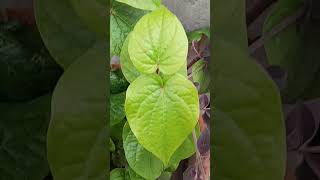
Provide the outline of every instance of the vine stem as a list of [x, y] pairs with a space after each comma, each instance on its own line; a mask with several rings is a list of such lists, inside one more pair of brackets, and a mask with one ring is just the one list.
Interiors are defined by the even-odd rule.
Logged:
[[[205, 173], [202, 160], [201, 155], [198, 149], [197, 144], [197, 138], [196, 134], [195, 129], [192, 131], [192, 135], [193, 139], [196, 152], [196, 164], [200, 163], [199, 164], [200, 166], [200, 170], [203, 176], [205, 176]], [[197, 165], [196, 167], [196, 173], [198, 170]], [[197, 172], [196, 174], [198, 174]]]
[[192, 43], [192, 47], [195, 52], [197, 56], [197, 57], [190, 62], [187, 67], [187, 69], [191, 69], [189, 68], [192, 67], [192, 65], [196, 63], [196, 62], [202, 58], [200, 54], [195, 46], [195, 42], [193, 39]]

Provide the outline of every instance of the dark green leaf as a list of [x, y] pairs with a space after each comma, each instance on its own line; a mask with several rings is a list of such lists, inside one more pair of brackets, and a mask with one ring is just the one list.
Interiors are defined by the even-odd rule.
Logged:
[[19, 180], [23, 179], [42, 180], [49, 172], [46, 154], [46, 137], [48, 124], [50, 119], [51, 95], [47, 95], [24, 103], [0, 103], [0, 139], [1, 143], [0, 154], [0, 179], [7, 180]]
[[112, 5], [110, 19], [110, 50], [111, 56], [119, 56], [124, 42], [127, 36], [132, 30], [137, 21], [143, 16], [146, 12], [129, 6], [125, 4], [114, 1], [113, 0]]
[[110, 80], [111, 88], [110, 90], [111, 94], [117, 94], [125, 91], [129, 85], [129, 84], [122, 73], [121, 70], [116, 70], [118, 71], [111, 71], [110, 74]]
[[58, 83], [53, 96], [51, 121], [48, 133], [48, 158], [53, 176], [55, 180], [73, 179], [92, 180], [105, 180], [109, 164], [106, 157], [108, 153], [107, 128], [107, 123], [105, 114], [106, 110], [107, 95], [105, 91], [106, 84], [105, 77], [105, 68], [108, 64], [105, 58], [105, 53], [106, 45], [102, 44], [97, 44], [94, 48], [89, 51], [70, 66], [60, 79]]
[[199, 83], [200, 86], [199, 93], [200, 94], [209, 92], [210, 78], [209, 70], [208, 69], [206, 63], [203, 59], [199, 60], [192, 66], [192, 77], [193, 81]]
[[124, 111], [125, 97], [126, 96], [125, 92], [121, 92], [123, 93], [115, 94], [111, 94], [111, 101], [110, 118], [111, 116], [110, 123], [111, 127], [121, 122], [125, 117], [125, 109]]
[[107, 34], [107, 25], [106, 21], [108, 17], [107, 4], [107, 0], [90, 0], [92, 1], [84, 0], [69, 0], [73, 7], [75, 11], [83, 21], [91, 30], [101, 35], [102, 36], [106, 36]]
[[[285, 130], [282, 115], [280, 98], [276, 87], [273, 83], [258, 65], [248, 57], [247, 53], [231, 43], [223, 40], [215, 39], [214, 49], [215, 67], [214, 74], [215, 90], [213, 96], [213, 101], [215, 125], [213, 127], [214, 136], [213, 153], [218, 155], [214, 157], [214, 177], [218, 179], [245, 179], [249, 177], [253, 179], [268, 180], [272, 179], [277, 180], [283, 179], [284, 175], [285, 159]], [[232, 168], [232, 173], [228, 172]]]
[[76, 60], [83, 55], [99, 41], [100, 42], [103, 38], [99, 37], [97, 33], [89, 30], [88, 26], [82, 20], [74, 10], [70, 2], [69, 1], [45, 0], [34, 0], [35, 8], [35, 15], [37, 23], [38, 28], [40, 32], [44, 42], [51, 54], [58, 63], [65, 69], [70, 65]]
[[[34, 32], [29, 32], [30, 30], [18, 24], [12, 25], [8, 24], [0, 25], [0, 101], [20, 101], [29, 100], [48, 93], [53, 89], [62, 72], [62, 70], [50, 56], [43, 46], [37, 44], [36, 41], [41, 41], [39, 36]], [[31, 36], [35, 44], [31, 43], [26, 36], [23, 41], [21, 35]]]
[[[308, 22], [308, 21], [301, 24], [293, 23], [283, 30], [278, 34], [268, 41], [267, 41], [265, 46], [269, 64], [281, 66], [288, 74], [287, 85], [283, 92], [284, 100], [287, 103], [293, 103], [302, 97], [315, 98], [320, 97], [319, 93], [314, 93], [312, 86], [319, 83], [313, 80], [320, 68], [320, 63], [318, 60], [320, 57], [318, 50], [320, 47], [319, 41], [320, 41], [319, 35], [320, 25], [316, 23]], [[292, 1], [279, 1], [264, 24], [264, 33], [270, 32], [272, 28], [277, 25], [286, 18], [297, 12], [298, 9], [302, 7], [302, 4], [300, 0], [294, 0]], [[313, 91], [312, 96], [308, 95], [309, 91]]]

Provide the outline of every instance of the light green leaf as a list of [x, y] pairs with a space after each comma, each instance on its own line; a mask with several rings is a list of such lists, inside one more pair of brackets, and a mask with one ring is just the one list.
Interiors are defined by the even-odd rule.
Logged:
[[[138, 174], [143, 177], [147, 179], [154, 179], [158, 177], [162, 173], [165, 168], [163, 162], [158, 158], [150, 152], [145, 149], [138, 141], [131, 130], [128, 123], [126, 123], [123, 129], [123, 145], [125, 152], [126, 158], [131, 168]], [[171, 158], [168, 166], [170, 170], [175, 171], [181, 160], [185, 159], [189, 157], [194, 154], [195, 150], [192, 135], [191, 133], [183, 143], [176, 151]], [[199, 131], [199, 125], [196, 128], [197, 135], [199, 136], [200, 132]], [[148, 164], [148, 166], [145, 165]]]
[[49, 127], [47, 140], [48, 154], [48, 159], [53, 176], [55, 180], [75, 179], [90, 180], [105, 180], [109, 164], [106, 158], [101, 158], [108, 156], [108, 146], [107, 135], [106, 108], [107, 96], [105, 88], [105, 75], [106, 71], [105, 68], [108, 64], [105, 58], [105, 54], [106, 44], [98, 44], [68, 68], [59, 81], [57, 85], [53, 96], [51, 122]]
[[125, 41], [121, 50], [120, 59], [121, 69], [123, 73], [123, 74], [128, 81], [129, 83], [133, 82], [136, 78], [140, 76], [140, 74], [138, 70], [136, 69], [131, 60], [128, 51], [128, 45], [131, 33], [127, 36], [127, 37]]
[[170, 12], [167, 8], [162, 7], [142, 17], [137, 23], [131, 35], [128, 47], [128, 51], [131, 59], [134, 65], [140, 72], [148, 74], [154, 73], [158, 69], [164, 74], [173, 74], [177, 72], [185, 62], [187, 57], [188, 47], [188, 40], [186, 34], [182, 25], [176, 16]]
[[65, 69], [76, 60], [84, 54], [98, 42], [107, 41], [102, 38], [96, 33], [90, 30], [86, 24], [82, 21], [74, 10], [70, 2], [68, 1], [46, 0], [34, 0], [35, 10], [35, 15], [37, 23], [38, 28], [41, 34], [43, 41], [53, 57], [57, 62], [60, 65]]
[[121, 122], [125, 117], [125, 109], [124, 111], [125, 97], [126, 96], [125, 92], [121, 92], [123, 93], [116, 94], [112, 94], [109, 96], [111, 96], [110, 100], [111, 102], [110, 117], [111, 117], [110, 121], [110, 125], [113, 126]]
[[111, 56], [119, 56], [124, 42], [127, 36], [132, 30], [137, 21], [145, 14], [145, 11], [139, 10], [129, 6], [125, 4], [114, 1], [113, 0], [112, 4], [110, 19], [110, 50]]
[[[148, 180], [144, 178], [139, 175], [133, 170], [129, 167], [127, 170], [129, 174], [130, 178], [130, 180]], [[147, 179], [150, 180], [154, 180], [152, 179]]]
[[7, 180], [20, 180], [22, 179], [43, 180], [45, 176], [49, 173], [49, 169], [46, 154], [46, 140], [47, 128], [50, 120], [51, 98], [51, 94], [43, 96], [30, 101], [19, 103], [0, 103], [0, 139], [1, 143], [0, 154], [1, 165], [0, 166], [0, 179]]
[[130, 180], [128, 172], [127, 173], [126, 169], [122, 168], [115, 168], [117, 169], [113, 169], [110, 173], [110, 180]]
[[[215, 38], [214, 49], [215, 51], [213, 59], [217, 59], [213, 65], [216, 69], [214, 72], [215, 89], [213, 97], [214, 101], [215, 122], [213, 128], [214, 136], [213, 153], [217, 155], [214, 160], [214, 177], [217, 179], [246, 179], [249, 177], [253, 179], [266, 180], [282, 180], [284, 176], [285, 162], [285, 129], [281, 109], [281, 102], [279, 94], [275, 85], [260, 66], [250, 59], [246, 51], [241, 50], [239, 47], [226, 41]], [[232, 174], [225, 169], [233, 169]]]
[[[140, 76], [140, 74], [138, 70], [136, 69], [131, 60], [128, 51], [128, 43], [130, 38], [131, 32], [127, 37], [122, 48], [121, 53], [120, 59], [121, 67], [122, 72], [125, 77], [130, 83], [134, 81], [136, 78]], [[185, 60], [184, 64], [183, 64], [178, 72], [179, 73], [186, 77], [187, 77], [187, 60]]]
[[139, 9], [148, 10], [156, 10], [161, 4], [161, 0], [116, 0], [119, 2], [125, 3], [131, 6]]
[[108, 14], [107, 5], [107, 0], [102, 0], [105, 2], [94, 0], [89, 1], [87, 0], [69, 0], [69, 1], [77, 14], [90, 29], [95, 32], [101, 35], [101, 36], [105, 36], [107, 32], [108, 27], [106, 22]]
[[[194, 142], [193, 138], [192, 133], [191, 133], [184, 142], [175, 152], [171, 158], [169, 162], [169, 165], [165, 168], [173, 172], [174, 171], [175, 171], [179, 164], [181, 160], [186, 159], [192, 156], [195, 152], [196, 151]], [[195, 128], [195, 130], [197, 138], [200, 136], [200, 128], [198, 123]]]
[[157, 75], [149, 75], [151, 76], [142, 75], [135, 80], [128, 88], [126, 96], [125, 110], [130, 127], [140, 144], [155, 155], [164, 162], [165, 165], [168, 165], [170, 159], [173, 154], [195, 127], [199, 116], [199, 106], [197, 90], [193, 84], [180, 74], [175, 74], [174, 76], [164, 79]]
[[123, 129], [123, 145], [127, 161], [131, 168], [138, 174], [143, 177], [147, 179], [155, 179], [160, 176], [163, 170], [164, 170], [164, 166], [163, 162], [150, 152], [145, 149], [144, 147], [139, 144], [136, 138], [130, 128], [127, 122]]

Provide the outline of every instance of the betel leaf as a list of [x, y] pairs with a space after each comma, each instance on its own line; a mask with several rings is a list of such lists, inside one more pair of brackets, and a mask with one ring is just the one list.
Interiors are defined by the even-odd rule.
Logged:
[[163, 172], [159, 178], [157, 179], [160, 180], [170, 180], [172, 175], [172, 173], [170, 172], [165, 172], [167, 171]]
[[[169, 162], [169, 165], [165, 168], [169, 171], [175, 171], [177, 168], [181, 160], [186, 159], [192, 156], [195, 152], [196, 151], [193, 137], [191, 132], [191, 134], [188, 137], [183, 143], [175, 152], [172, 156]], [[195, 128], [196, 137], [199, 138], [200, 134], [200, 128], [198, 123]]]
[[46, 154], [46, 139], [47, 129], [50, 119], [51, 94], [36, 98], [33, 100], [21, 103], [0, 103], [0, 139], [1, 143], [0, 154], [0, 179], [7, 180], [19, 180], [24, 179], [41, 180], [49, 173], [49, 169]]
[[111, 85], [110, 89], [110, 93], [113, 94], [117, 94], [122, 92], [126, 90], [129, 84], [126, 80], [124, 76], [121, 71], [122, 70], [118, 70], [114, 71], [110, 71], [110, 76], [106, 78], [110, 78], [110, 85]]
[[247, 53], [232, 43], [216, 38], [214, 46], [215, 53], [213, 53], [216, 60], [214, 64], [214, 74], [215, 90], [213, 94], [213, 102], [215, 121], [213, 128], [214, 136], [212, 149], [214, 154], [219, 155], [214, 157], [214, 177], [218, 179], [246, 179], [249, 177], [253, 179], [267, 180], [272, 179], [278, 180], [283, 179], [284, 175], [285, 161], [285, 132], [284, 123], [282, 117], [280, 97], [276, 87], [271, 80], [259, 65], [249, 58]]
[[53, 96], [51, 122], [49, 127], [47, 140], [48, 154], [48, 159], [53, 176], [55, 180], [74, 179], [78, 179], [89, 180], [93, 179], [98, 180], [104, 180], [107, 174], [109, 164], [106, 157], [108, 157], [108, 145], [106, 128], [107, 124], [105, 117], [107, 97], [105, 90], [105, 68], [108, 64], [105, 58], [105, 53], [106, 45], [102, 44], [97, 44], [94, 48], [89, 51], [70, 66], [60, 79], [57, 85]]
[[133, 170], [129, 167], [127, 170], [128, 174], [129, 172], [130, 180], [154, 180], [152, 179], [146, 179], [141, 176], [138, 174]]
[[161, 0], [116, 0], [119, 2], [125, 3], [131, 6], [139, 9], [148, 10], [156, 10], [161, 4]]
[[[0, 97], [0, 101], [23, 101], [30, 100], [48, 93], [53, 89], [63, 70], [59, 66], [50, 56], [43, 46], [37, 47], [31, 47], [31, 43], [29, 41], [34, 41], [35, 45], [40, 36], [35, 32], [31, 33], [26, 30], [30, 30], [20, 24], [12, 23], [7, 23], [5, 24], [0, 24]], [[28, 35], [36, 39], [28, 40], [29, 42], [21, 41], [22, 35]]]
[[111, 127], [110, 132], [111, 130], [110, 135], [110, 137], [115, 140], [117, 141], [121, 141], [122, 139], [122, 132], [125, 122], [126, 124], [126, 119], [124, 119], [119, 123], [118, 123]]
[[196, 30], [195, 30], [191, 32], [188, 32], [187, 35], [189, 43], [193, 42], [191, 41], [196, 41], [196, 42], [200, 41], [203, 35], [207, 36], [210, 40], [210, 29], [208, 28], [204, 28]]
[[128, 51], [133, 64], [140, 72], [148, 74], [154, 73], [157, 69], [164, 74], [173, 74], [177, 72], [182, 66], [185, 62], [187, 57], [188, 47], [188, 40], [186, 34], [182, 25], [176, 16], [170, 12], [167, 8], [162, 7], [142, 17], [137, 23], [131, 35], [128, 47]]
[[[127, 161], [130, 166], [136, 173], [145, 178], [154, 179], [159, 176], [164, 169], [167, 169], [171, 171], [175, 171], [181, 160], [185, 159], [189, 157], [195, 153], [195, 147], [192, 135], [191, 133], [183, 143], [175, 152], [172, 156], [170, 160], [169, 164], [166, 168], [162, 161], [150, 152], [145, 149], [138, 141], [129, 127], [128, 123], [126, 123], [123, 129], [123, 145]], [[198, 137], [200, 133], [199, 130], [199, 126], [196, 126], [196, 133]], [[146, 167], [146, 163], [150, 165]]]
[[131, 33], [130, 33], [125, 40], [121, 50], [120, 59], [121, 69], [123, 73], [123, 74], [128, 81], [129, 82], [131, 83], [132, 82], [138, 77], [140, 76], [140, 75], [139, 71], [135, 68], [130, 58], [128, 51], [128, 45]]
[[108, 27], [106, 22], [108, 17], [107, 0], [93, 0], [89, 1], [85, 0], [69, 0], [69, 1], [77, 14], [81, 17], [85, 24], [87, 24], [89, 28], [93, 30], [95, 32], [102, 35], [102, 36], [106, 36]]
[[[282, 180], [285, 174], [286, 155], [285, 134], [284, 122], [282, 117], [280, 96], [276, 86], [263, 69], [253, 60], [249, 57], [248, 52], [245, 16], [245, 0], [228, 0], [227, 2], [213, 1], [214, 12], [220, 12], [213, 18], [213, 26], [219, 29], [214, 28], [215, 43], [213, 43], [213, 58], [216, 61], [212, 61], [213, 73], [214, 91], [212, 96], [214, 109], [211, 113], [214, 115], [213, 138], [211, 136], [211, 145], [212, 153], [216, 155], [213, 159], [214, 165], [212, 166], [214, 174], [214, 179], [243, 179], [276, 180]], [[228, 17], [228, 21], [222, 17]], [[231, 11], [225, 11], [226, 8]]]
[[[140, 76], [140, 72], [136, 69], [131, 60], [128, 51], [128, 43], [130, 38], [131, 32], [127, 37], [123, 45], [121, 52], [120, 61], [121, 65], [121, 69], [125, 77], [130, 83], [134, 81], [136, 78]], [[178, 72], [184, 76], [187, 76], [187, 62], [186, 60], [184, 64], [183, 64]]]
[[164, 169], [164, 165], [162, 161], [150, 152], [146, 150], [143, 146], [141, 146], [132, 132], [128, 124], [129, 123], [126, 123], [123, 129], [123, 145], [125, 153], [126, 158], [130, 167], [138, 174], [143, 177], [149, 179], [155, 179], [160, 176], [162, 172]]
[[111, 94], [110, 101], [111, 108], [110, 111], [110, 117], [111, 117], [110, 121], [110, 125], [113, 126], [121, 122], [125, 117], [125, 112], [124, 108], [125, 100], [126, 95], [125, 92], [121, 92], [123, 93], [115, 94]]
[[167, 166], [172, 155], [183, 142], [195, 127], [199, 116], [199, 109], [198, 94], [194, 85], [183, 76], [179, 74], [162, 79], [159, 75], [154, 74], [149, 76], [143, 75], [139, 77], [128, 87], [126, 97], [125, 110], [130, 127], [140, 144], [155, 155], [166, 164]]
[[119, 56], [124, 42], [127, 36], [132, 30], [137, 21], [145, 14], [145, 11], [140, 10], [129, 6], [125, 4], [117, 2], [118, 1], [112, 1], [112, 6], [110, 12], [110, 55], [113, 56]]
[[65, 69], [76, 60], [84, 54], [98, 42], [96, 41], [101, 41], [101, 37], [99, 38], [98, 34], [92, 31], [90, 31], [88, 27], [77, 14], [69, 1], [45, 0], [34, 0], [35, 11], [35, 15], [38, 28], [41, 34], [43, 40], [46, 46], [55, 60]]
[[209, 70], [208, 70], [206, 62], [202, 59], [199, 59], [192, 67], [192, 77], [193, 81], [199, 83], [200, 86], [199, 93], [205, 93], [209, 92], [210, 78], [209, 74]]
[[125, 170], [127, 169], [121, 168], [115, 168], [117, 169], [113, 169], [110, 173], [110, 180], [130, 180], [129, 173]]

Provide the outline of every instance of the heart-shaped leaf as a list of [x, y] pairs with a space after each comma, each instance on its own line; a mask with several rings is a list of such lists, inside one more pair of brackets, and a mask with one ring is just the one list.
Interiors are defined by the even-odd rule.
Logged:
[[142, 75], [135, 80], [128, 88], [126, 96], [125, 110], [130, 127], [140, 144], [155, 155], [164, 162], [167, 166], [172, 155], [183, 142], [195, 127], [199, 116], [199, 109], [198, 94], [194, 85], [183, 76], [179, 74], [162, 79], [159, 75]]
[[248, 51], [246, 26], [245, 17], [245, 0], [228, 0], [226, 1], [213, 1], [213, 12], [216, 12], [213, 21], [214, 38], [213, 49], [214, 50], [212, 63], [213, 73], [214, 91], [212, 97], [214, 121], [213, 130], [214, 135], [211, 139], [211, 148], [214, 154], [213, 179], [238, 179], [283, 180], [285, 173], [285, 154], [286, 150], [285, 141], [285, 129], [281, 109], [281, 101], [279, 93], [276, 86], [263, 69], [253, 60], [249, 58]]
[[48, 133], [48, 158], [53, 176], [55, 180], [74, 179], [78, 179], [89, 180], [93, 179], [98, 180], [105, 180], [109, 164], [107, 161], [108, 153], [108, 146], [106, 127], [108, 122], [106, 122], [106, 102], [108, 102], [105, 87], [106, 82], [105, 78], [106, 68], [108, 64], [105, 58], [106, 45], [102, 44], [97, 44], [96, 46], [70, 66], [60, 79], [57, 85], [53, 96], [51, 121]]
[[[121, 52], [120, 61], [121, 65], [121, 69], [125, 77], [130, 83], [134, 81], [136, 78], [140, 76], [140, 72], [136, 69], [131, 60], [128, 51], [128, 45], [131, 33], [127, 36], [127, 37], [123, 45]], [[178, 72], [179, 73], [186, 77], [187, 75], [187, 62], [186, 60], [184, 64], [183, 64]]]
[[131, 59], [134, 65], [140, 72], [148, 74], [154, 73], [157, 69], [164, 74], [173, 74], [177, 72], [182, 66], [185, 62], [187, 57], [188, 47], [188, 40], [186, 34], [182, 25], [176, 16], [170, 12], [167, 8], [162, 7], [142, 17], [137, 23], [131, 35], [128, 47], [128, 51]]
[[154, 10], [158, 8], [161, 4], [161, 0], [116, 0], [119, 2], [125, 3], [131, 6], [139, 9], [148, 10]]
[[126, 96], [125, 92], [121, 92], [123, 93], [115, 94], [111, 94], [111, 98], [110, 99], [111, 103], [110, 116], [111, 117], [110, 122], [111, 127], [121, 122], [125, 117], [125, 109], [124, 111], [125, 97]]
[[113, 0], [112, 4], [110, 19], [110, 55], [113, 56], [119, 56], [124, 42], [127, 36], [132, 30], [137, 21], [145, 14], [145, 11], [139, 10], [129, 6], [125, 4], [114, 1]]
[[[123, 141], [126, 158], [131, 168], [138, 174], [143, 177], [147, 179], [155, 179], [160, 176], [164, 169], [169, 168], [172, 172], [176, 169], [180, 162], [180, 161], [189, 157], [195, 153], [194, 143], [193, 138], [191, 133], [188, 137], [172, 156], [170, 160], [169, 164], [166, 168], [162, 161], [153, 154], [145, 149], [142, 145], [141, 146], [131, 130], [128, 123], [126, 123], [123, 129]], [[197, 137], [200, 133], [199, 130], [199, 126], [196, 126], [196, 131]], [[150, 166], [145, 166], [147, 162]]]
[[[96, 41], [101, 41], [101, 37], [96, 33], [88, 29], [88, 27], [77, 14], [69, 1], [45, 0], [34, 0], [35, 10], [35, 15], [37, 23], [38, 28], [41, 34], [43, 40], [46, 46], [55, 60], [65, 69], [76, 60], [84, 54], [98, 42]], [[105, 18], [105, 23], [107, 20]]]
[[[213, 153], [217, 155], [214, 160], [214, 177], [220, 179], [245, 179], [248, 177], [255, 179], [265, 180], [274, 179], [280, 180], [284, 178], [285, 156], [285, 132], [284, 123], [282, 118], [280, 97], [276, 87], [263, 70], [252, 60], [248, 56], [245, 51], [240, 50], [237, 46], [223, 40], [215, 39], [214, 50], [215, 48], [214, 58], [218, 60], [214, 64], [215, 69], [214, 73], [215, 91], [213, 95], [213, 102], [215, 121], [213, 128], [214, 136]], [[237, 146], [237, 152], [233, 149]], [[231, 174], [229, 170], [233, 170]]]
[[0, 179], [7, 180], [15, 180], [26, 179], [41, 180], [48, 174], [49, 170], [46, 154], [46, 140], [47, 128], [50, 120], [51, 98], [51, 94], [45, 96], [39, 97], [31, 101], [20, 103], [0, 103], [0, 139], [1, 143], [0, 154], [1, 163], [0, 168]]
[[107, 32], [107, 25], [106, 21], [108, 17], [107, 4], [107, 0], [93, 0], [89, 1], [85, 0], [69, 0], [73, 7], [76, 13], [81, 17], [85, 24], [87, 24], [90, 29], [99, 34], [102, 36], [106, 36]]

